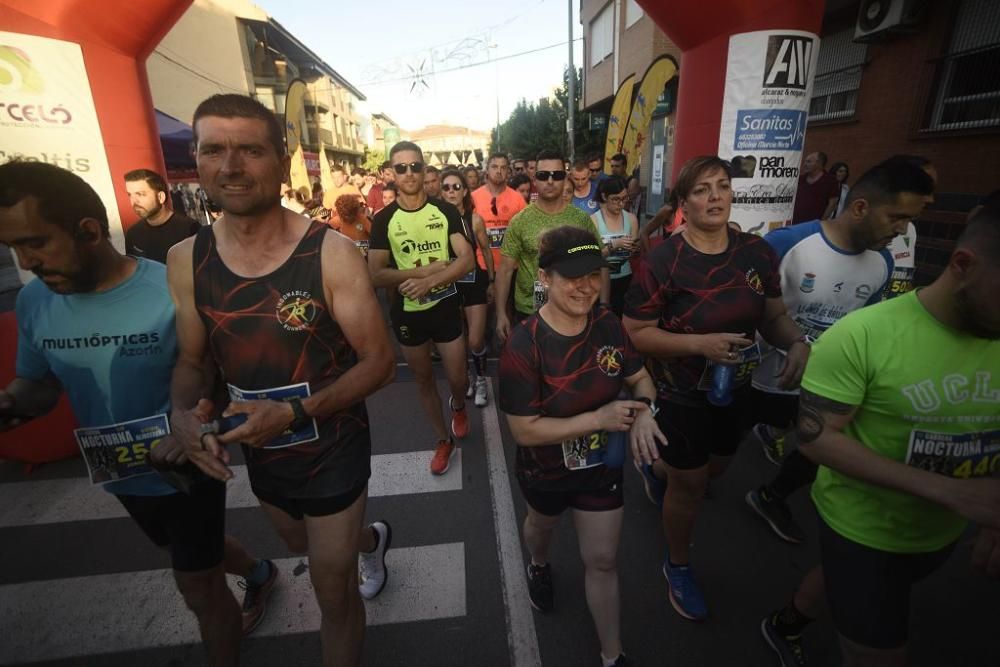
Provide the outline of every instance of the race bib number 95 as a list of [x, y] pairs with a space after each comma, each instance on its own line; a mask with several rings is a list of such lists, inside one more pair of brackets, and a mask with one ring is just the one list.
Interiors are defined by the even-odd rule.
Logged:
[[1000, 430], [976, 433], [950, 434], [913, 430], [910, 437], [906, 463], [920, 469], [957, 478], [983, 477], [1000, 472]]

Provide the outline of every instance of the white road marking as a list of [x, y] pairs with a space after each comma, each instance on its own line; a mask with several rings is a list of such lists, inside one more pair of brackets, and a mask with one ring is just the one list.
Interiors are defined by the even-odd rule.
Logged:
[[[85, 477], [67, 479], [15, 482], [0, 484], [0, 528], [125, 517], [127, 513], [114, 496], [91, 485]], [[374, 455], [371, 460], [372, 476], [369, 482], [369, 498], [387, 496], [461, 490], [463, 478], [461, 448], [457, 448], [448, 474], [441, 476], [431, 475], [429, 468], [432, 451], [422, 451]], [[251, 489], [245, 465], [233, 465], [235, 478], [228, 483], [227, 508], [256, 507], [258, 502]]]
[[[200, 642], [195, 617], [186, 609], [168, 569], [23, 583], [0, 586], [0, 664], [43, 661]], [[450, 543], [390, 550], [386, 556], [391, 575], [380, 597], [366, 603], [368, 626], [465, 616], [467, 604], [464, 543]], [[282, 574], [269, 601], [267, 615], [253, 636], [273, 636], [317, 631], [321, 620], [306, 565], [302, 557], [276, 560]], [[230, 586], [240, 594], [231, 577]]]
[[511, 659], [511, 667], [540, 667], [541, 663], [537, 637], [527, 589], [525, 565], [522, 554], [519, 525], [516, 519], [495, 399], [491, 405], [483, 410], [483, 420], [495, 533], [498, 541], [498, 554], [500, 562], [500, 578], [504, 601], [508, 643]]

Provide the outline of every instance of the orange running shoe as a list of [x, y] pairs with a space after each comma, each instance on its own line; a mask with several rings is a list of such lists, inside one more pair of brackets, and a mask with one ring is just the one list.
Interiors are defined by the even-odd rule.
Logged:
[[454, 454], [456, 447], [453, 441], [450, 439], [443, 439], [438, 441], [430, 467], [432, 474], [437, 475], [442, 475], [446, 473], [450, 466], [450, 460]]
[[469, 424], [466, 405], [459, 409], [454, 408], [453, 403], [453, 399], [449, 397], [449, 406], [452, 411], [451, 430], [453, 435], [457, 438], [461, 439], [466, 437], [469, 432]]

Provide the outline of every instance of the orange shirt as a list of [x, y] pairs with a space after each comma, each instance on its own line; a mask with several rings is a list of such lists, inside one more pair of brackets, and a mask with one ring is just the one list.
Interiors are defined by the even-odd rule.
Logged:
[[[506, 230], [512, 217], [526, 207], [523, 197], [514, 189], [507, 187], [495, 198], [487, 185], [483, 185], [471, 193], [475, 211], [483, 219], [493, 256], [494, 270], [500, 265], [500, 248]], [[480, 265], [485, 266], [482, 257], [481, 251], [478, 251]]]
[[335, 187], [323, 193], [323, 207], [335, 212], [335, 203], [338, 197], [345, 195], [356, 195], [361, 201], [365, 201], [358, 188], [350, 183], [346, 183], [338, 188]]

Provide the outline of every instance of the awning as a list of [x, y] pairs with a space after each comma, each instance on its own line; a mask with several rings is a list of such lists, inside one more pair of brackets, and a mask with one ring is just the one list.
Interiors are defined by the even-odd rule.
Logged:
[[187, 172], [195, 169], [196, 165], [192, 153], [193, 132], [190, 126], [177, 119], [156, 109], [155, 113], [164, 159], [168, 172]]

